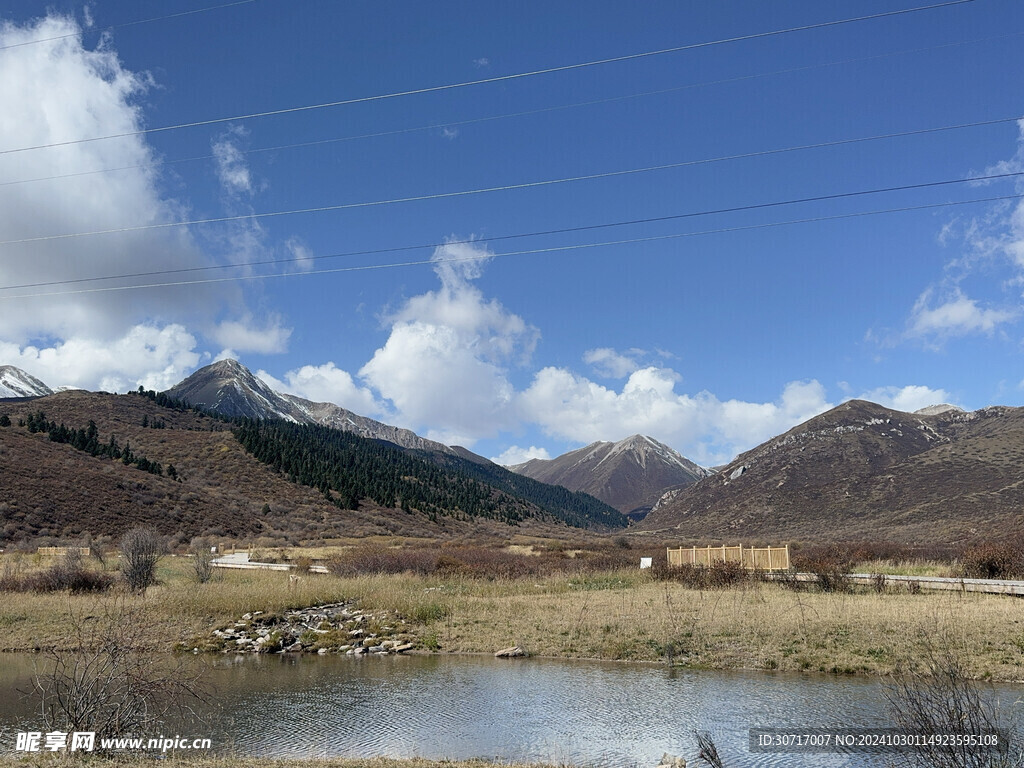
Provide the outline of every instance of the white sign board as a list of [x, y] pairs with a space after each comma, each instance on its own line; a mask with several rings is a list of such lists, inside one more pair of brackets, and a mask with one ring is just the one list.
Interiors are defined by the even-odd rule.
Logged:
[[653, 558], [649, 557], [644, 557], [640, 559], [640, 569], [646, 569], [652, 567], [652, 562]]

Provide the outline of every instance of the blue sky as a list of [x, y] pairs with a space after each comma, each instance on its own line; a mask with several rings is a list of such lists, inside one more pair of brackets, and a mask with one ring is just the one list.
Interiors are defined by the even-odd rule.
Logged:
[[[0, 363], [17, 365], [51, 384], [118, 390], [168, 386], [217, 357], [234, 356], [281, 389], [345, 407], [505, 461], [554, 455], [594, 440], [649, 433], [703, 464], [716, 464], [852, 396], [906, 409], [946, 400], [966, 408], [1023, 403], [1024, 214], [1017, 176], [782, 205], [790, 201], [1024, 171], [1019, 118], [1024, 114], [1024, 10], [1012, 0], [983, 0], [770, 36], [763, 33], [913, 8], [898, 2], [651, 2], [628, 10], [620, 3], [439, 3], [257, 0], [209, 10], [217, 1], [51, 3], [44, 17], [37, 2], [7, 1], [0, 13], [0, 270]], [[455, 88], [442, 87], [685, 46], [684, 50]], [[355, 103], [247, 119], [223, 119], [350, 99]], [[97, 280], [91, 278], [184, 269], [197, 271]], [[494, 239], [577, 227], [576, 232]], [[265, 216], [327, 206], [335, 210]]]

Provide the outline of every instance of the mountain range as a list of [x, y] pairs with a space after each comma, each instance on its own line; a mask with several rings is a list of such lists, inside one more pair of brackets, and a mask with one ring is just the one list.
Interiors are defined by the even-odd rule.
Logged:
[[[165, 393], [169, 396], [232, 418], [281, 419], [299, 424], [317, 424], [389, 442], [405, 448], [456, 457], [477, 463], [485, 481], [493, 483], [497, 480], [492, 462], [460, 446], [449, 446], [424, 438], [409, 430], [392, 426], [360, 415], [334, 404], [313, 402], [291, 394], [276, 392], [238, 361], [227, 359], [201, 368]], [[666, 446], [650, 438], [638, 435], [616, 443], [597, 443], [549, 461], [535, 460], [508, 469], [524, 477], [588, 494], [639, 520], [667, 489], [692, 483], [708, 472]], [[502, 477], [502, 487], [510, 488], [509, 479]]]
[[[637, 535], [657, 534], [685, 540], [757, 541], [863, 539], [951, 543], [1024, 533], [1024, 408], [995, 406], [972, 412], [941, 404], [908, 414], [862, 400], [849, 401], [751, 449], [715, 471], [705, 470], [653, 438], [637, 435], [618, 442], [598, 442], [550, 460], [532, 460], [507, 470], [463, 448], [446, 446], [333, 405], [275, 392], [238, 362], [227, 360], [204, 367], [156, 399], [80, 392], [53, 392], [46, 384], [11, 366], [0, 367], [0, 414], [22, 422], [31, 409], [46, 407], [48, 418], [78, 426], [94, 420], [102, 437], [115, 434], [163, 465], [172, 462], [190, 482], [203, 481], [183, 494], [180, 482], [154, 493], [165, 478], [142, 479], [96, 459], [13, 428], [0, 432], [0, 487], [6, 500], [2, 518], [6, 531], [71, 530], [90, 515], [133, 514], [161, 521], [219, 521], [216, 528], [227, 531], [280, 531], [300, 523], [310, 535], [337, 535], [340, 529], [383, 532], [476, 530], [457, 509], [396, 518], [393, 509], [360, 496], [359, 511], [339, 512], [324, 478], [313, 481], [321, 496], [296, 489], [295, 476], [273, 455], [294, 454], [300, 441], [338, 446], [329, 433], [344, 432], [430, 462], [442, 472], [431, 488], [491, 488], [491, 499], [506, 499], [527, 524], [616, 528], [631, 514]], [[281, 420], [301, 430], [273, 448], [259, 447], [263, 457], [256, 459], [223, 434], [231, 429], [204, 414], [159, 408], [160, 398], [185, 401], [226, 417]], [[287, 525], [267, 517], [278, 506], [294, 510]], [[147, 421], [168, 425], [167, 431], [138, 428]], [[300, 429], [331, 427], [326, 438]], [[475, 504], [491, 505], [477, 490]], [[80, 502], [74, 489], [89, 489]], [[251, 509], [260, 498], [261, 515]]]
[[683, 456], [668, 446], [648, 436], [634, 435], [618, 442], [597, 442], [549, 460], [535, 459], [508, 468], [513, 471], [544, 482], [591, 494], [636, 520], [642, 519], [667, 490], [689, 486], [712, 473]]

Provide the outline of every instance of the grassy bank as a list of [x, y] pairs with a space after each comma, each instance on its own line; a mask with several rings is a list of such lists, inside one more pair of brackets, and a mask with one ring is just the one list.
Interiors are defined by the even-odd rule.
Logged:
[[[251, 611], [278, 611], [343, 600], [358, 600], [363, 609], [396, 611], [411, 621], [422, 648], [441, 652], [490, 653], [515, 643], [540, 656], [658, 662], [703, 668], [735, 668], [843, 673], [885, 674], [917, 654], [918, 641], [955, 646], [964, 656], [971, 675], [996, 680], [1024, 680], [1024, 618], [1018, 600], [1004, 596], [939, 592], [878, 594], [868, 590], [851, 593], [794, 592], [778, 584], [752, 583], [720, 590], [696, 590], [674, 582], [655, 581], [648, 573], [631, 569], [499, 579], [407, 574], [343, 577], [311, 574], [293, 582], [285, 572], [225, 571], [217, 582], [199, 585], [190, 581], [185, 558], [167, 558], [160, 567], [161, 583], [142, 597], [124, 597], [125, 602], [143, 609], [145, 616], [144, 643], [152, 650], [169, 650], [179, 643], [202, 638]], [[0, 607], [0, 642], [6, 651], [68, 646], [72, 614], [83, 618], [102, 609], [104, 598], [88, 595], [7, 593]]]

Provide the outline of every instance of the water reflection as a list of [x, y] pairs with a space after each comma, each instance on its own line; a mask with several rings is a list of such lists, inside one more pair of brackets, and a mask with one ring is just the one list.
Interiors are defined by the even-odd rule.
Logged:
[[[361, 756], [484, 758], [610, 766], [654, 766], [663, 752], [694, 756], [694, 730], [711, 731], [728, 766], [884, 766], [884, 758], [859, 755], [750, 754], [747, 749], [748, 728], [756, 726], [824, 727], [883, 727], [889, 725], [878, 680], [783, 674], [670, 670], [663, 666], [535, 659], [499, 661], [490, 657], [395, 656], [371, 658], [283, 656], [216, 657], [207, 676], [214, 692], [213, 702], [200, 712], [204, 723], [174, 723], [183, 735], [212, 736], [217, 748], [251, 754], [288, 757]], [[31, 675], [31, 657], [15, 655], [0, 658], [0, 714], [5, 724], [33, 716], [24, 703], [4, 694], [24, 685]], [[1003, 691], [1012, 698], [1020, 692], [1008, 687]]]

